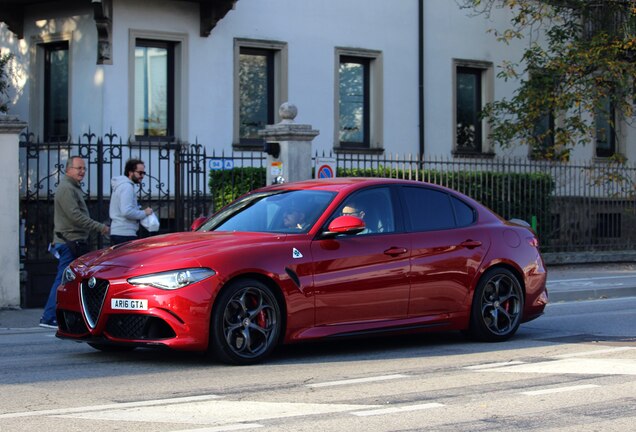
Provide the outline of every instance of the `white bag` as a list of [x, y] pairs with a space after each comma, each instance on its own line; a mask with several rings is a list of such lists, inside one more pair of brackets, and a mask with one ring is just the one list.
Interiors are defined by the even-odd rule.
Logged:
[[140, 221], [141, 225], [145, 228], [150, 232], [156, 232], [159, 230], [160, 224], [158, 219], [154, 212], [149, 215], [148, 215]]

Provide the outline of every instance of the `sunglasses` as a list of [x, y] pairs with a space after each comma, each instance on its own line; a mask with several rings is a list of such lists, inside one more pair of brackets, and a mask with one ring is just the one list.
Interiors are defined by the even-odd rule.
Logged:
[[145, 176], [146, 174], [146, 172], [144, 171], [135, 171], [135, 173], [140, 174], [138, 175]]

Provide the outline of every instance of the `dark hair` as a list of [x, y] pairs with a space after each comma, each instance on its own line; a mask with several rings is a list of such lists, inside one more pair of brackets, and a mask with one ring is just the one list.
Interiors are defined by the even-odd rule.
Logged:
[[128, 177], [129, 173], [133, 172], [137, 169], [137, 165], [139, 164], [143, 164], [145, 165], [143, 161], [139, 159], [129, 159], [126, 163], [124, 173], [124, 175]]

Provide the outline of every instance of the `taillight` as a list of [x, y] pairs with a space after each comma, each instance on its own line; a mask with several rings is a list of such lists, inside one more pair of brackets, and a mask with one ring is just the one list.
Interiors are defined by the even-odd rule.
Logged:
[[536, 248], [540, 247], [539, 246], [539, 243], [537, 238], [535, 237], [527, 237], [527, 240], [530, 245]]

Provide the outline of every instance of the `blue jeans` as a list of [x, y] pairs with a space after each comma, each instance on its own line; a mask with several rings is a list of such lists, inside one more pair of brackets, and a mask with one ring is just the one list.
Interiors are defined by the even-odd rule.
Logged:
[[48, 299], [43, 312], [42, 319], [45, 322], [50, 322], [56, 318], [55, 312], [56, 302], [56, 297], [57, 289], [61, 283], [63, 273], [66, 268], [75, 258], [69, 249], [65, 244], [56, 243], [55, 248], [59, 255], [59, 259], [56, 277], [51, 287]]

